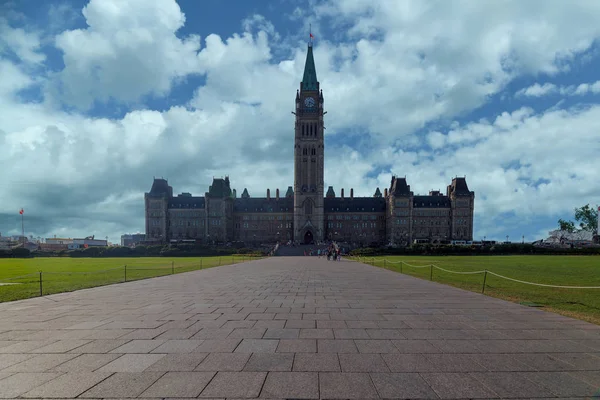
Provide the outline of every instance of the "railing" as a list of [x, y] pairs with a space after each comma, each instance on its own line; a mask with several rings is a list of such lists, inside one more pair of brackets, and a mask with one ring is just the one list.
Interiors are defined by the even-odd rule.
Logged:
[[399, 272], [402, 273], [405, 267], [418, 269], [425, 268], [429, 268], [430, 272], [430, 280], [433, 281], [433, 273], [434, 269], [453, 274], [462, 275], [472, 275], [483, 274], [481, 293], [485, 293], [487, 278], [488, 274], [506, 280], [523, 284], [549, 288], [568, 289], [600, 289], [600, 286], [580, 286], [558, 285], [545, 284], [521, 280], [501, 275], [487, 269], [475, 271], [454, 271], [442, 268], [434, 264], [423, 265], [419, 266], [410, 264], [403, 261], [394, 261], [383, 258], [379, 259], [374, 258], [354, 257], [354, 259], [360, 262], [370, 264], [376, 266], [383, 264], [382, 266], [387, 269], [387, 264], [395, 265], [399, 265]]

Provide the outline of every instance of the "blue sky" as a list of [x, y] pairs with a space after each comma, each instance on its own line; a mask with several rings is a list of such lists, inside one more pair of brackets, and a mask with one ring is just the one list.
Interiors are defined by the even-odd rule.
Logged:
[[116, 241], [121, 233], [143, 231], [143, 193], [150, 188], [153, 176], [166, 176], [176, 192], [205, 193], [213, 176], [229, 175], [239, 194], [246, 187], [254, 197], [292, 184], [293, 99], [302, 75], [309, 24], [315, 36], [315, 60], [326, 106], [326, 186], [354, 188], [357, 195], [368, 196], [389, 185], [391, 173], [406, 177], [415, 194], [445, 188], [453, 177], [466, 175], [470, 189], [476, 192], [475, 238], [539, 239], [556, 226], [558, 218], [572, 218], [573, 208], [599, 202], [600, 187], [597, 183], [600, 117], [600, 55], [598, 46], [600, 3], [593, 1], [564, 2], [542, 1], [492, 3], [472, 1], [391, 1], [343, 0], [250, 2], [240, 0], [46, 1], [23, 0], [3, 3], [0, 16], [0, 72], [4, 79], [0, 86], [0, 175], [0, 231], [3, 235], [20, 233], [19, 208], [26, 208], [26, 233], [36, 236], [106, 236]]

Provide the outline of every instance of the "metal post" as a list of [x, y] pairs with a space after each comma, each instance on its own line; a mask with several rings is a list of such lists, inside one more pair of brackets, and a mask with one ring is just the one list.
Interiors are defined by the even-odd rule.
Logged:
[[235, 257], [236, 256], [232, 255], [232, 264], [235, 264]]
[[43, 292], [42, 277], [42, 271], [39, 271], [39, 284], [40, 292], [40, 296], [43, 296]]
[[200, 269], [202, 269], [203, 268], [202, 261], [203, 260], [201, 257], [200, 262]]
[[222, 265], [221, 264], [221, 257], [219, 257], [219, 261], [218, 266]]
[[387, 262], [385, 258], [384, 259], [384, 269], [388, 268], [387, 267]]
[[430, 281], [432, 281], [433, 271], [433, 265], [431, 265], [430, 268]]
[[172, 261], [172, 274], [174, 274], [174, 261]]
[[403, 261], [401, 261], [400, 264], [400, 273], [403, 273]]
[[124, 282], [127, 282], [127, 265], [125, 265], [124, 268]]
[[484, 277], [482, 289], [482, 294], [484, 293], [485, 289], [487, 274], [487, 270], [485, 270], [484, 273]]

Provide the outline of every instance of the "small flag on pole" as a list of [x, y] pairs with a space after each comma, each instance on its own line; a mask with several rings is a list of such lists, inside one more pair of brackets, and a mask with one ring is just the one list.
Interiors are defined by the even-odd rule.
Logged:
[[315, 36], [311, 33], [309, 33], [311, 39], [315, 38], [313, 37]]
[[23, 207], [19, 212], [20, 215], [23, 215], [24, 213]]

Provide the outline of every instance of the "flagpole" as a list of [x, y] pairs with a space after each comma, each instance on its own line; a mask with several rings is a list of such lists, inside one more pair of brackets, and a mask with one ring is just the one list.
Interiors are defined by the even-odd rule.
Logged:
[[21, 209], [23, 212], [21, 213], [22, 221], [22, 233], [23, 247], [25, 247], [25, 243], [24, 228], [24, 214], [23, 208]]

